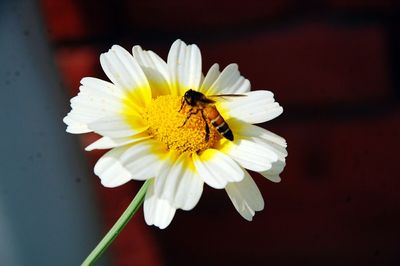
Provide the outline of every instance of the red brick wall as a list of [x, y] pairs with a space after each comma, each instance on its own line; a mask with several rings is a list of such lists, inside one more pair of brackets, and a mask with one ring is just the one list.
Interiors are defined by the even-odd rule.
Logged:
[[[67, 0], [54, 1], [42, 0], [43, 13], [61, 75], [71, 95], [76, 95], [80, 79], [85, 76], [105, 77], [99, 66], [98, 56], [116, 42], [128, 49], [135, 43], [154, 50], [165, 58], [170, 45], [177, 37], [200, 45], [205, 68], [218, 61], [223, 66], [233, 62], [238, 63], [243, 74], [252, 81], [252, 87], [272, 90], [285, 110], [284, 115], [264, 126], [287, 138], [289, 155], [281, 184], [273, 184], [256, 176], [256, 181], [263, 193], [266, 203], [265, 211], [257, 214], [253, 223], [246, 222], [237, 214], [224, 192], [207, 189], [197, 207], [191, 212], [178, 212], [171, 226], [163, 231], [145, 225], [141, 213], [135, 217], [111, 247], [115, 265], [376, 265], [399, 265], [400, 207], [398, 153], [400, 146], [400, 88], [399, 13], [397, 1], [269, 1], [248, 0], [244, 3], [207, 1], [113, 1], [107, 2]], [[103, 210], [105, 229], [110, 227], [128, 204], [138, 188], [138, 182], [114, 189], [103, 188], [93, 175], [93, 183], [99, 193], [99, 204]], [[99, 152], [86, 153], [92, 166], [99, 156]], [[85, 146], [97, 136], [90, 135], [81, 137]]]

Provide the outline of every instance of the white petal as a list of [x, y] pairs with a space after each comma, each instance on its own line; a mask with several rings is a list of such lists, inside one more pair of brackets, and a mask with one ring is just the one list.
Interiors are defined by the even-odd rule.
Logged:
[[155, 184], [151, 183], [148, 188], [145, 198], [144, 203], [144, 214], [145, 220], [148, 225], [154, 225], [162, 229], [166, 228], [171, 222], [175, 214], [176, 209], [170, 205], [170, 203], [166, 200], [158, 198], [154, 191], [154, 185]]
[[225, 187], [228, 182], [236, 182], [242, 180], [244, 176], [243, 170], [230, 157], [219, 151], [214, 149], [207, 149], [198, 156], [195, 152], [193, 155], [193, 161], [195, 165], [196, 169], [198, 173], [204, 181], [210, 186], [217, 189], [221, 189]]
[[283, 161], [284, 161], [288, 154], [286, 148], [278, 144], [272, 142], [268, 140], [262, 139], [264, 138], [255, 137], [251, 137], [246, 139], [262, 145], [273, 152], [274, 153], [278, 156], [278, 160]]
[[72, 111], [68, 113], [66, 117], [64, 117], [63, 121], [67, 126], [66, 132], [74, 134], [81, 134], [90, 132], [93, 130], [91, 130], [87, 127], [87, 123], [80, 121], [80, 119], [78, 118], [74, 118], [72, 117], [74, 112]]
[[166, 199], [173, 207], [185, 210], [189, 210], [195, 207], [201, 196], [203, 189], [203, 180], [196, 174], [191, 157], [187, 154], [182, 154], [175, 162], [172, 166], [171, 162], [166, 162], [160, 169], [155, 182], [155, 192], [159, 198]]
[[259, 171], [262, 175], [274, 182], [280, 182], [279, 174], [283, 171], [285, 165], [285, 161], [288, 154], [286, 150], [287, 143], [285, 139], [263, 128], [254, 125], [242, 123], [237, 124], [237, 121], [231, 120], [230, 125], [233, 131], [245, 139], [259, 143], [269, 149], [273, 152], [278, 156], [278, 161], [272, 163], [271, 169], [264, 171]]
[[132, 124], [128, 122], [126, 118], [121, 115], [110, 116], [101, 118], [88, 124], [88, 127], [93, 131], [103, 136], [114, 138], [128, 137], [142, 132], [147, 129], [147, 127], [141, 117], [135, 117], [131, 114], [133, 120], [137, 121], [135, 124], [136, 128], [133, 128]]
[[259, 90], [261, 91], [255, 91], [244, 93], [242, 93], [248, 96], [244, 97], [239, 97], [231, 98], [230, 101], [221, 101], [220, 104], [224, 110], [227, 110], [228, 115], [235, 118], [251, 124], [258, 123], [262, 123], [271, 120], [276, 117], [280, 115], [283, 111], [283, 109], [278, 103], [274, 101], [273, 94], [268, 91]]
[[121, 162], [128, 171], [132, 174], [132, 178], [136, 180], [145, 180], [150, 177], [154, 177], [158, 173], [158, 169], [165, 159], [165, 155], [167, 152], [163, 147], [158, 141], [150, 140], [146, 140], [141, 142], [133, 144], [121, 157]]
[[102, 184], [107, 187], [113, 187], [118, 186], [132, 179], [137, 180], [145, 180], [149, 178], [154, 177], [162, 162], [162, 153], [160, 145], [156, 141], [150, 140], [146, 140], [141, 142], [112, 149], [101, 157], [96, 164], [94, 170], [96, 175], [100, 177]]
[[253, 141], [245, 139], [240, 139], [236, 138], [235, 142], [228, 142], [221, 151], [227, 154], [240, 164], [244, 168], [255, 171], [266, 171], [272, 167], [272, 163], [278, 161], [278, 155], [266, 145], [262, 143], [257, 143]]
[[250, 90], [250, 82], [246, 79], [240, 75], [237, 64], [230, 64], [224, 69], [217, 79], [211, 86], [207, 94], [239, 94], [251, 91]]
[[132, 50], [133, 50], [133, 54], [146, 76], [152, 90], [152, 97], [154, 98], [160, 95], [165, 95], [170, 94], [171, 81], [170, 74], [167, 63], [162, 59], [158, 55], [151, 51], [147, 51], [143, 50], [140, 46], [134, 46]]
[[126, 183], [127, 182], [132, 179], [131, 173], [121, 164], [120, 156], [126, 151], [127, 147], [116, 148], [111, 150], [103, 155], [97, 162], [94, 168], [94, 173], [101, 179], [101, 183], [106, 187], [116, 187]]
[[101, 55], [100, 60], [101, 65], [108, 78], [115, 84], [129, 93], [129, 98], [133, 100], [137, 104], [142, 107], [147, 106], [151, 100], [151, 91], [145, 75], [136, 60], [130, 53], [123, 48], [115, 44], [108, 52]]
[[92, 143], [85, 148], [86, 151], [91, 151], [97, 149], [108, 149], [118, 147], [132, 143], [151, 138], [151, 136], [145, 135], [141, 135], [139, 136], [125, 137], [121, 138], [117, 138], [103, 137]]
[[285, 139], [276, 134], [261, 127], [254, 125], [237, 121], [230, 121], [229, 124], [232, 130], [233, 130], [238, 134], [247, 137], [258, 137], [270, 142], [274, 143], [282, 147], [287, 147], [287, 144]]
[[167, 63], [170, 69], [172, 85], [175, 86], [177, 95], [182, 95], [186, 90], [191, 89], [198, 90], [200, 83], [202, 75], [202, 63], [201, 54], [199, 48], [195, 45], [188, 45], [180, 40], [176, 40], [172, 45], [170, 51], [168, 55]]
[[199, 91], [207, 95], [208, 94], [213, 94], [208, 92], [210, 88], [215, 81], [219, 76], [220, 75], [219, 66], [218, 64], [213, 64], [209, 70], [207, 74], [202, 83], [201, 87]]
[[86, 77], [81, 80], [81, 84], [83, 85], [83, 89], [80, 91], [85, 91], [98, 93], [102, 93], [108, 96], [116, 97], [121, 99], [124, 95], [123, 91], [118, 87], [112, 83], [97, 78], [87, 77]]
[[88, 126], [88, 124], [106, 116], [111, 116], [117, 114], [123, 109], [122, 92], [114, 85], [108, 82], [93, 78], [85, 78], [81, 80], [82, 86], [80, 86], [80, 91], [78, 95], [71, 99], [71, 107], [72, 109], [64, 119], [64, 122], [68, 125], [67, 132], [77, 134], [90, 132], [92, 131]]
[[266, 178], [273, 182], [278, 183], [281, 181], [280, 174], [283, 170], [285, 166], [285, 162], [283, 161], [280, 161], [273, 163], [271, 169], [270, 169], [266, 171], [258, 172]]
[[81, 112], [90, 117], [101, 117], [109, 115], [118, 113], [123, 107], [121, 99], [107, 95], [101, 95], [101, 93], [95, 93], [93, 92], [89, 93], [83, 89], [81, 89], [81, 92], [75, 97], [71, 99], [71, 108], [77, 112]]
[[238, 182], [233, 182], [228, 184], [225, 189], [235, 208], [241, 215], [244, 218], [249, 221], [251, 221], [256, 211], [261, 211], [264, 207], [264, 202], [261, 194], [257, 186], [250, 175], [245, 170], [245, 176], [242, 181]]

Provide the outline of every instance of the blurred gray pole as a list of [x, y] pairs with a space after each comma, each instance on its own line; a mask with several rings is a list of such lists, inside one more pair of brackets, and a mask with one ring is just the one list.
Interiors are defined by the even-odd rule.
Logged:
[[101, 238], [99, 217], [95, 203], [95, 199], [86, 165], [76, 137], [65, 132], [65, 125], [61, 122], [68, 109], [69, 102], [63, 89], [55, 69], [36, 1], [0, 1], [0, 170], [0, 265], [79, 265]]

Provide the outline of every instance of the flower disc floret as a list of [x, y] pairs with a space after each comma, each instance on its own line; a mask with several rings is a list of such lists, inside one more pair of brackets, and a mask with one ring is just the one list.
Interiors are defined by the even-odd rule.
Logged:
[[[146, 112], [144, 114], [144, 118], [147, 122], [149, 127], [149, 133], [156, 139], [166, 144], [169, 149], [174, 150], [180, 153], [189, 152], [199, 152], [215, 146], [221, 138], [215, 128], [202, 118], [201, 111], [186, 105], [181, 109], [182, 103], [182, 98], [177, 96], [165, 95], [152, 100], [151, 104], [146, 108]], [[210, 131], [208, 141], [206, 141], [206, 124], [207, 122]]]

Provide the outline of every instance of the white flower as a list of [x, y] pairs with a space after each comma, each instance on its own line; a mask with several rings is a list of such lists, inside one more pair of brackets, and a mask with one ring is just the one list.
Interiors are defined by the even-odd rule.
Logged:
[[[168, 226], [174, 216], [176, 209], [191, 210], [198, 202], [202, 193], [204, 182], [215, 189], [225, 189], [235, 208], [246, 219], [251, 221], [256, 211], [263, 210], [264, 203], [260, 192], [246, 169], [257, 172], [274, 182], [280, 182], [279, 175], [285, 166], [286, 148], [285, 140], [271, 132], [252, 124], [262, 123], [270, 120], [281, 114], [283, 109], [274, 99], [270, 91], [250, 91], [250, 82], [240, 75], [237, 64], [230, 64], [220, 73], [218, 64], [214, 64], [204, 78], [202, 71], [201, 53], [196, 45], [187, 45], [180, 40], [173, 43], [166, 62], [153, 52], [144, 50], [139, 46], [133, 47], [133, 55], [121, 47], [116, 45], [100, 56], [101, 66], [112, 83], [90, 77], [82, 79], [79, 94], [71, 100], [72, 111], [63, 119], [68, 126], [67, 132], [77, 134], [92, 132], [99, 134], [103, 137], [88, 146], [85, 150], [102, 149], [110, 149], [97, 163], [94, 170], [105, 187], [114, 187], [119, 186], [131, 180], [151, 180], [144, 202], [144, 213], [147, 224], [164, 228]], [[204, 110], [191, 106], [183, 100], [183, 95], [190, 89], [200, 92], [210, 99], [215, 100], [215, 104], [207, 104], [202, 107], [215, 106], [233, 133], [234, 141], [224, 138], [211, 123], [212, 117]], [[211, 97], [218, 94], [241, 94], [243, 97]]]

